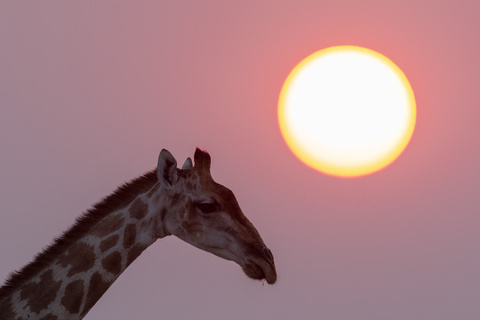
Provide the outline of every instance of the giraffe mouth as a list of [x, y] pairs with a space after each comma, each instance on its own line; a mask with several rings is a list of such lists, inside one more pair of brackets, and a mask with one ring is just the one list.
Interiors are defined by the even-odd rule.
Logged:
[[[274, 284], [277, 280], [277, 274], [273, 256], [270, 250], [262, 242], [261, 244], [249, 245], [242, 250], [237, 245], [232, 245], [235, 241], [230, 241], [230, 246], [217, 246], [199, 247], [199, 248], [218, 256], [224, 259], [233, 261], [240, 265], [245, 274], [250, 278], [256, 280], [264, 280], [269, 284]], [[195, 246], [197, 245], [193, 242], [190, 242]]]
[[245, 274], [249, 277], [256, 280], [264, 280], [269, 284], [274, 284], [277, 279], [277, 275], [275, 266], [273, 256], [268, 248], [264, 247], [262, 251], [263, 251], [263, 255], [254, 261], [250, 260], [245, 263], [242, 267]]
[[277, 279], [277, 275], [275, 269], [276, 268], [271, 268], [271, 267], [267, 269], [262, 268], [260, 265], [255, 263], [250, 262], [245, 264], [242, 268], [245, 274], [249, 277], [256, 280], [264, 280], [269, 284], [273, 284], [275, 283]]

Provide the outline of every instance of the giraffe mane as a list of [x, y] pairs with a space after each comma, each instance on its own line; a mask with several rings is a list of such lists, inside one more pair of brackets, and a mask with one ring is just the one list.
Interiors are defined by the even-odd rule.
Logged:
[[125, 183], [114, 192], [97, 203], [93, 207], [77, 218], [73, 226], [71, 227], [59, 237], [54, 239], [52, 243], [38, 254], [35, 257], [32, 261], [19, 270], [10, 274], [2, 287], [0, 287], [0, 301], [9, 296], [12, 291], [25, 283], [36, 275], [42, 270], [54, 259], [63, 253], [75, 242], [88, 232], [101, 220], [110, 213], [125, 206], [135, 198], [140, 193], [147, 191], [158, 181], [156, 173], [156, 168], [137, 178]]

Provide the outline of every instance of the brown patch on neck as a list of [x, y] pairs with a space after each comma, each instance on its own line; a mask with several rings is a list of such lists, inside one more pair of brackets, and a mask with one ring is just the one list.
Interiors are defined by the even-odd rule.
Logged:
[[94, 305], [108, 289], [112, 283], [104, 281], [99, 273], [95, 272], [92, 276], [90, 280], [88, 292], [83, 310], [82, 311], [82, 315], [85, 315]]
[[104, 199], [76, 220], [75, 224], [51, 245], [35, 257], [33, 261], [11, 276], [6, 282], [4, 286], [0, 288], [0, 301], [9, 296], [15, 289], [20, 287], [52, 263], [52, 261], [62, 254], [73, 244], [86, 234], [90, 232], [98, 223], [112, 212], [120, 209], [124, 207], [134, 200], [138, 195], [147, 191], [158, 181], [155, 169], [140, 177], [122, 186], [109, 196]]
[[27, 300], [31, 311], [35, 313], [38, 313], [47, 308], [50, 303], [54, 301], [61, 286], [61, 281], [54, 281], [52, 270], [48, 270], [41, 275], [39, 282], [32, 282], [28, 283], [24, 286], [20, 292], [20, 296], [22, 300]]
[[68, 272], [68, 276], [71, 276], [81, 272], [89, 271], [94, 265], [96, 257], [95, 255], [93, 246], [87, 244], [82, 242], [78, 242], [74, 244], [68, 249], [67, 253], [63, 255], [58, 259], [58, 263], [63, 267], [72, 266]]
[[144, 251], [147, 247], [147, 245], [139, 243], [136, 244], [136, 245], [132, 247], [128, 253], [127, 260], [127, 267]]
[[119, 239], [119, 235], [115, 234], [102, 241], [99, 246], [102, 253], [115, 246], [117, 243]]
[[39, 320], [58, 320], [58, 317], [50, 313], [46, 315]]
[[121, 255], [118, 251], [114, 251], [105, 258], [102, 261], [102, 267], [107, 271], [115, 275], [119, 275], [121, 271], [121, 259], [122, 259]]
[[77, 314], [80, 310], [82, 299], [84, 292], [84, 284], [83, 280], [77, 280], [70, 283], [66, 286], [64, 295], [61, 300], [61, 303], [70, 314]]
[[116, 214], [114, 215], [108, 216], [103, 219], [92, 231], [91, 234], [94, 236], [102, 238], [120, 229], [123, 225], [125, 221], [125, 220], [120, 214]]
[[148, 205], [141, 199], [136, 199], [132, 204], [129, 209], [129, 212], [131, 217], [139, 220], [145, 217], [147, 213], [148, 209]]

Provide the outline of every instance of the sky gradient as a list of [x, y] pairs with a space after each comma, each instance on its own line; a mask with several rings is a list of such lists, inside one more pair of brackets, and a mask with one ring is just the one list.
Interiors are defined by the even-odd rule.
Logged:
[[[0, 204], [0, 279], [29, 262], [34, 255], [70, 226], [79, 215], [122, 183], [154, 168], [160, 149], [167, 148], [180, 164], [200, 146], [212, 155], [212, 174], [215, 180], [233, 190], [245, 215], [252, 221], [275, 256], [279, 280], [273, 287], [248, 279], [237, 265], [199, 250], [174, 237], [163, 238], [143, 253], [112, 286], [84, 319], [230, 319], [427, 320], [478, 319], [480, 312], [480, 220], [479, 209], [480, 118], [479, 5], [474, 1], [207, 1], [173, 1], [38, 2], [14, 1], [0, 3]], [[277, 101], [283, 82], [296, 63], [317, 50], [339, 45], [363, 46], [387, 56], [404, 71], [414, 91], [417, 104], [417, 125], [409, 146], [393, 164], [378, 173], [358, 179], [341, 179], [321, 174], [300, 163], [283, 142], [277, 122]]]

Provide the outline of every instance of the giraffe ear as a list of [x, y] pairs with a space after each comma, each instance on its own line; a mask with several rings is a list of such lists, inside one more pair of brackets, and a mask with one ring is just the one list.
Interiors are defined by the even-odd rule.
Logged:
[[188, 158], [187, 158], [182, 167], [182, 170], [189, 169], [193, 167], [192, 161], [190, 157]]
[[177, 170], [177, 164], [176, 160], [170, 152], [164, 149], [159, 154], [157, 169], [157, 177], [160, 184], [165, 187], [169, 187], [173, 185], [178, 179]]
[[210, 171], [211, 159], [210, 155], [205, 151], [198, 148], [197, 147], [194, 156], [195, 166], [200, 168], [209, 172]]

